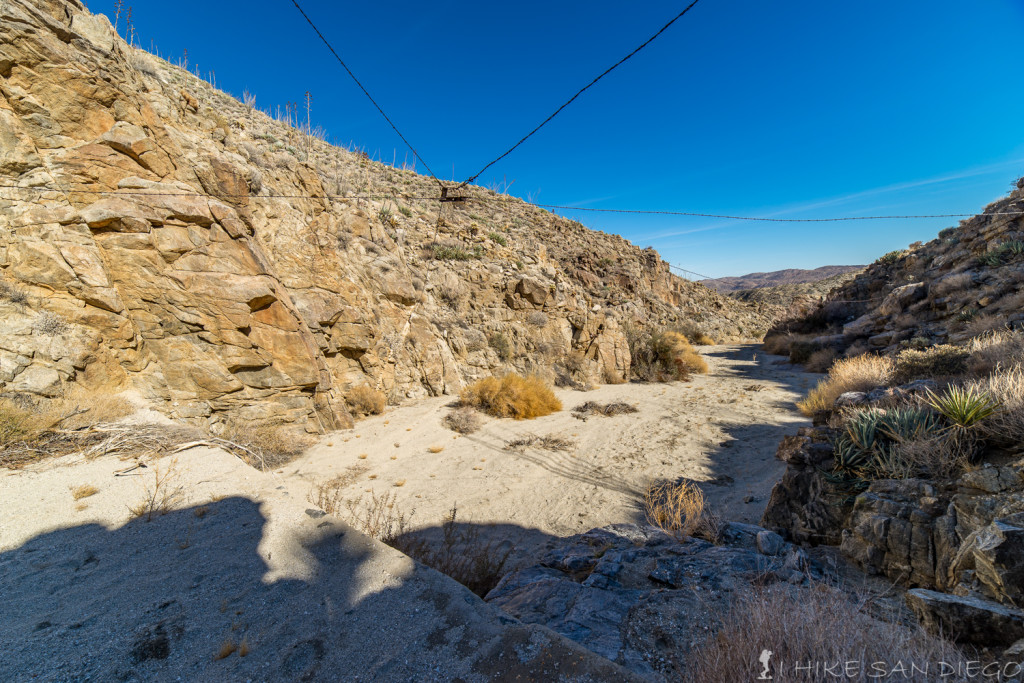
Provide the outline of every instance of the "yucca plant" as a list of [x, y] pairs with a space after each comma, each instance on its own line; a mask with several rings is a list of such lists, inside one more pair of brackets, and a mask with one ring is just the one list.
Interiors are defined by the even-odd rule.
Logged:
[[986, 392], [973, 387], [949, 386], [941, 396], [928, 390], [927, 397], [929, 405], [945, 418], [954, 429], [969, 430], [993, 415], [999, 410], [1000, 404]]

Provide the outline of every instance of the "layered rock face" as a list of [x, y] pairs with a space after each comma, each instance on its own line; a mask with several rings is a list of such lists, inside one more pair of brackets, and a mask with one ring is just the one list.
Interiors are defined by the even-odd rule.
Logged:
[[986, 330], [1024, 323], [1024, 301], [1019, 290], [1024, 279], [1024, 215], [1024, 177], [1007, 197], [989, 205], [978, 215], [940, 232], [937, 238], [923, 245], [918, 243], [903, 251], [887, 254], [852, 281], [832, 291], [821, 307], [786, 326], [794, 331], [825, 334], [817, 341], [830, 346], [845, 347], [860, 342], [868, 349], [891, 353], [907, 346], [924, 347], [940, 343], [960, 343]]
[[[932, 482], [916, 479], [871, 481], [865, 490], [852, 490], [828, 474], [834, 470], [830, 428], [804, 428], [797, 436], [784, 439], [778, 454], [788, 465], [787, 472], [774, 489], [761, 524], [798, 543], [838, 545], [843, 555], [869, 574], [883, 575], [911, 589], [908, 601], [924, 623], [968, 643], [1009, 645], [1024, 636], [1024, 613], [1017, 609], [1024, 597], [1024, 572], [1020, 561], [1024, 554], [1024, 460], [1002, 465], [987, 465], [967, 472], [954, 481]], [[993, 624], [1016, 623], [1012, 630]]]
[[631, 361], [623, 326], [655, 327], [694, 319], [719, 339], [753, 338], [769, 325], [755, 309], [675, 277], [656, 254], [492, 191], [468, 187], [468, 202], [443, 206], [417, 199], [439, 194], [435, 181], [326, 144], [233, 99], [195, 76], [124, 43], [103, 16], [92, 15], [76, 0], [2, 0], [0, 9], [0, 233], [0, 393], [53, 396], [74, 382], [89, 388], [133, 388], [168, 416], [214, 427], [231, 418], [252, 423], [286, 421], [316, 432], [350, 424], [344, 396], [352, 387], [366, 384], [385, 393], [391, 400], [454, 392], [472, 379], [506, 369], [545, 371], [575, 354], [574, 365], [595, 381], [625, 381]]

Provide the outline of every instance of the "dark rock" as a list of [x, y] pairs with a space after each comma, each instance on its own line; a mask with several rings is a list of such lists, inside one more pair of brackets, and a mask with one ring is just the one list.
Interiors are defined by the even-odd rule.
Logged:
[[994, 645], [1009, 646], [1024, 637], [1024, 611], [975, 597], [952, 595], [925, 589], [913, 589], [906, 593], [907, 603], [927, 630], [951, 638], [957, 642], [988, 646]]

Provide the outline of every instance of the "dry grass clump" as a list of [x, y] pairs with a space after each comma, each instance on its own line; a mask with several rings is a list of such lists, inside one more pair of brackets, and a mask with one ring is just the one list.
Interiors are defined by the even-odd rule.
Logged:
[[704, 493], [694, 484], [687, 481], [677, 483], [669, 482], [650, 486], [644, 495], [644, 506], [646, 519], [652, 525], [680, 540], [693, 535], [704, 517], [705, 505]]
[[289, 462], [302, 453], [315, 442], [315, 438], [297, 428], [284, 425], [253, 425], [237, 419], [227, 423], [221, 437], [210, 439], [209, 444], [230, 451], [251, 466], [264, 471], [277, 468]]
[[91, 458], [107, 455], [155, 456], [170, 452], [179, 444], [198, 435], [195, 430], [181, 427], [150, 424], [129, 424], [117, 421], [134, 411], [131, 404], [121, 396], [99, 392], [90, 393], [75, 389], [65, 397], [48, 400], [18, 402], [0, 398], [0, 467], [20, 467], [43, 458], [58, 457], [75, 453]]
[[827, 372], [831, 367], [837, 356], [835, 350], [830, 348], [823, 348], [817, 350], [812, 353], [804, 365], [805, 369], [810, 372], [821, 373]]
[[915, 476], [923, 476], [935, 479], [952, 479], [963, 473], [968, 467], [971, 459], [978, 449], [978, 443], [972, 434], [959, 433], [951, 430], [923, 438], [905, 441], [895, 445], [892, 461], [899, 464], [907, 473], [905, 478]]
[[971, 352], [967, 348], [946, 344], [942, 344], [923, 349], [905, 349], [896, 356], [895, 365], [892, 381], [901, 384], [920, 379], [929, 379], [958, 376], [964, 374], [967, 370], [967, 362]]
[[346, 401], [352, 410], [357, 416], [375, 415], [384, 413], [386, 405], [386, 397], [383, 392], [374, 389], [365, 385], [361, 385], [352, 388], [346, 395]]
[[1024, 335], [1019, 331], [1003, 329], [989, 332], [971, 340], [967, 347], [970, 354], [967, 364], [971, 373], [981, 375], [992, 373], [1000, 367], [1009, 367], [1024, 362]]
[[504, 450], [513, 450], [522, 451], [529, 447], [533, 447], [545, 450], [554, 451], [570, 451], [576, 444], [572, 441], [559, 436], [551, 435], [540, 436], [531, 434], [524, 437], [519, 437], [505, 442]]
[[433, 445], [427, 448], [428, 452], [435, 454], [442, 452], [446, 446], [440, 445]]
[[588, 401], [575, 407], [572, 411], [575, 417], [584, 417], [591, 414], [595, 414], [609, 417], [617, 415], [637, 413], [638, 410], [635, 405], [623, 402], [611, 402], [604, 404], [593, 401]]
[[462, 391], [459, 398], [463, 405], [473, 407], [495, 417], [510, 417], [516, 419], [531, 419], [562, 410], [562, 405], [548, 385], [537, 376], [524, 377], [516, 374], [509, 374], [500, 378], [490, 377], [479, 380]]
[[852, 391], [867, 391], [887, 384], [891, 378], [894, 370], [893, 360], [887, 357], [870, 355], [864, 355], [855, 357], [837, 360], [830, 369], [827, 376], [802, 400], [796, 404], [803, 415], [812, 416], [819, 411], [831, 409], [835, 401], [841, 394]]
[[[938, 680], [964, 680], [947, 674], [965, 662], [965, 655], [949, 642], [925, 633], [920, 627], [910, 627], [873, 618], [865, 610], [866, 601], [854, 602], [843, 592], [821, 584], [808, 589], [777, 585], [741, 595], [723, 617], [717, 633], [699, 646], [688, 649], [687, 680], [703, 683], [732, 683], [758, 679], [763, 670], [758, 654], [765, 650], [771, 652], [769, 676], [778, 683], [815, 682], [835, 677], [862, 683], [879, 680], [879, 669], [872, 669], [872, 663], [879, 663], [887, 676], [902, 664], [904, 673], [893, 673], [891, 678], [922, 683]], [[812, 666], [816, 663], [832, 666], [833, 675]], [[838, 668], [847, 662], [854, 662], [852, 671]], [[940, 670], [940, 663], [947, 663], [951, 669]]]
[[365, 503], [363, 498], [342, 500], [338, 499], [337, 506], [331, 509], [321, 508], [331, 514], [342, 514], [351, 525], [364, 534], [395, 547], [395, 540], [410, 531], [410, 521], [415, 512], [415, 508], [406, 513], [397, 503], [397, 494], [385, 493], [379, 496], [371, 490], [368, 499]]
[[238, 648], [233, 639], [229, 638], [223, 642], [214, 656], [214, 660], [218, 661], [226, 658], [235, 652]]
[[972, 278], [966, 272], [947, 276], [939, 280], [929, 288], [929, 293], [933, 298], [944, 297], [954, 292], [962, 291], [972, 284]]
[[1000, 405], [1000, 409], [979, 425], [982, 436], [996, 443], [1018, 445], [1024, 442], [1024, 367], [1016, 365], [1005, 369], [999, 369], [988, 377], [971, 383], [968, 387], [989, 396]]
[[94, 495], [98, 493], [99, 489], [93, 485], [86, 484], [82, 485], [71, 487], [71, 493], [74, 500], [80, 500]]
[[445, 427], [460, 434], [472, 434], [480, 428], [482, 421], [477, 412], [471, 408], [467, 407], [460, 407], [447, 414], [442, 421]]

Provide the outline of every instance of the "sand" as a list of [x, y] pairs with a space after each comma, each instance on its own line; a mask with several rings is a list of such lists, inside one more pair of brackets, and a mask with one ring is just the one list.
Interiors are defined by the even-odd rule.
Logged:
[[[418, 529], [434, 532], [452, 506], [457, 504], [461, 523], [481, 525], [491, 537], [517, 547], [513, 557], [525, 560], [543, 541], [616, 522], [642, 522], [641, 496], [650, 483], [684, 477], [700, 482], [711, 507], [724, 519], [756, 523], [784, 466], [773, 457], [781, 436], [807, 424], [792, 403], [818, 379], [750, 346], [701, 347], [711, 372], [686, 383], [605, 385], [589, 392], [557, 390], [566, 410], [531, 422], [486, 418], [477, 433], [457, 436], [441, 423], [455, 397], [424, 399], [358, 422], [354, 429], [326, 435], [302, 456], [276, 471], [262, 473], [221, 450], [196, 447], [117, 476], [134, 462], [71, 456], [0, 474], [0, 591], [18, 597], [0, 607], [1, 639], [14, 643], [4, 664], [46, 680], [88, 675], [147, 678], [156, 672], [218, 676], [228, 671], [253, 676], [254, 660], [214, 666], [211, 654], [224, 639], [248, 637], [262, 648], [262, 667], [273, 667], [309, 628], [328, 639], [339, 628], [333, 595], [343, 592], [349, 615], [379, 614], [382, 604], [409, 604], [439, 591], [447, 596], [422, 607], [436, 626], [431, 637], [440, 644], [444, 623], [460, 620], [436, 606], [459, 595], [494, 649], [521, 637], [553, 639], [563, 656], [584, 656], [543, 629], [509, 636], [503, 616], [448, 579], [417, 567], [395, 551], [348, 532], [343, 522], [324, 517], [308, 499], [315, 485], [343, 474], [349, 480], [340, 493], [349, 500], [392, 493]], [[336, 664], [365, 660], [366, 676], [388, 679], [400, 653], [355, 641], [338, 651]], [[168, 600], [177, 606], [169, 658], [138, 659], [138, 645], [162, 623], [159, 612]], [[176, 512], [148, 521], [129, 512], [152, 494], [157, 474], [171, 472], [164, 485]], [[638, 413], [577, 420], [570, 409], [586, 401], [631, 403]], [[506, 441], [530, 435], [554, 435], [572, 442], [568, 450], [506, 449]], [[439, 645], [407, 656], [402, 671], [459, 659]], [[232, 619], [211, 606], [223, 592], [225, 601], [259, 602]], [[471, 672], [478, 662], [466, 660], [439, 677]], [[301, 672], [313, 671], [323, 657], [303, 655]], [[85, 484], [96, 488], [95, 494], [76, 500], [72, 490]], [[392, 625], [409, 630], [419, 616], [410, 613]], [[71, 635], [86, 646], [86, 653], [72, 648]], [[315, 627], [302, 614], [320, 615]], [[205, 596], [189, 602], [182, 594]]]

